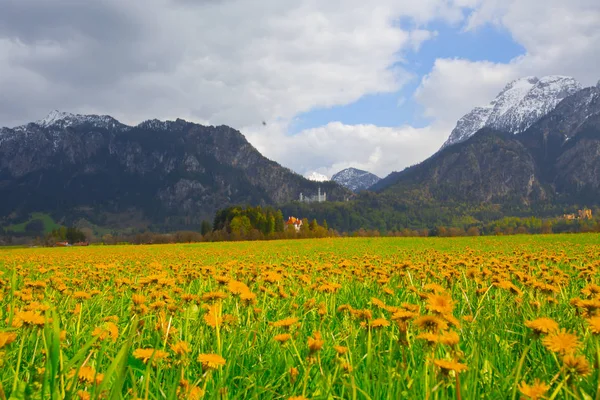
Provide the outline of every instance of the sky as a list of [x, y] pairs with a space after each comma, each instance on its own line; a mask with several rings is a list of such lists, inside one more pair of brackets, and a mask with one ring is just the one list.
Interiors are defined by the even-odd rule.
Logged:
[[228, 125], [240, 130], [262, 154], [301, 174], [315, 171], [329, 176], [347, 167], [363, 168], [382, 177], [424, 160], [439, 149], [460, 117], [476, 106], [489, 103], [509, 81], [525, 76], [571, 75], [587, 87], [600, 80], [600, 2], [596, 0], [349, 0], [0, 0], [0, 126], [15, 126], [43, 118], [52, 110], [86, 114], [107, 114], [132, 125], [148, 119], [183, 119], [209, 125]]

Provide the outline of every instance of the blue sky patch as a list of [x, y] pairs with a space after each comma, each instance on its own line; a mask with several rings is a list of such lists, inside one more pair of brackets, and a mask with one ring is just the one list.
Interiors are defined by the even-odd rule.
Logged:
[[437, 23], [429, 25], [427, 29], [438, 32], [436, 37], [424, 42], [418, 51], [409, 51], [403, 55], [403, 61], [398, 64], [416, 77], [397, 92], [366, 95], [355, 102], [347, 105], [315, 109], [297, 116], [290, 127], [290, 133], [294, 134], [303, 130], [323, 126], [330, 122], [337, 121], [350, 125], [361, 124], [372, 124], [380, 126], [399, 126], [407, 124], [416, 127], [427, 126], [432, 121], [422, 116], [421, 106], [414, 100], [413, 95], [423, 76], [430, 72], [437, 58], [461, 58], [473, 61], [488, 61], [498, 63], [506, 63], [516, 57], [525, 53], [525, 49], [513, 39], [507, 31], [496, 26], [486, 25], [472, 31], [463, 31], [461, 27]]

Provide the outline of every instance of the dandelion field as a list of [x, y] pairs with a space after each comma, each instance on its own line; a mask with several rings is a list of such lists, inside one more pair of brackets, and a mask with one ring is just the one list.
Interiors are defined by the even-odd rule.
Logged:
[[600, 399], [600, 315], [600, 234], [449, 238], [361, 238], [175, 245], [0, 250], [0, 280], [0, 399], [14, 398], [51, 399], [129, 398], [152, 399], [306, 399], [520, 399]]

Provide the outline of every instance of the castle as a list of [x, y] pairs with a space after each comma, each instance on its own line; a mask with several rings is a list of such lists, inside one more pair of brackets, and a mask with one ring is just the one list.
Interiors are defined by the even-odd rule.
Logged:
[[299, 196], [299, 201], [302, 202], [308, 203], [315, 202], [323, 202], [327, 201], [327, 194], [325, 193], [321, 194], [321, 189], [319, 186], [318, 190], [318, 194], [311, 196], [304, 196], [301, 192]]

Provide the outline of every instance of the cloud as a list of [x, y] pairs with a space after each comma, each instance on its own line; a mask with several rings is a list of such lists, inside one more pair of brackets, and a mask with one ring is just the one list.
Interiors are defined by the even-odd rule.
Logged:
[[[181, 118], [240, 127], [265, 120], [288, 119], [313, 108], [347, 104], [368, 93], [395, 92], [411, 75], [399, 65], [404, 51], [416, 49], [433, 35], [423, 25], [433, 19], [456, 20], [462, 17], [458, 11], [443, 0], [404, 1], [380, 0], [375, 6], [358, 0], [347, 0], [341, 7], [337, 2], [264, 0], [257, 2], [246, 0], [148, 0], [142, 1], [98, 0], [79, 2], [68, 0], [3, 0], [0, 22], [0, 125], [13, 125], [37, 119], [55, 108], [73, 112], [93, 112], [110, 114], [126, 122], [133, 123], [150, 118]], [[399, 19], [412, 20], [411, 28], [402, 28]]]
[[426, 115], [438, 121], [455, 121], [475, 106], [486, 104], [496, 96], [509, 81], [523, 76], [566, 75], [573, 76], [584, 85], [593, 85], [600, 77], [597, 67], [600, 63], [600, 3], [595, 0], [575, 0], [567, 3], [562, 0], [480, 0], [469, 15], [464, 28], [475, 33], [482, 25], [491, 24], [508, 31], [516, 42], [523, 46], [526, 52], [507, 63], [497, 63], [459, 59], [438, 59], [430, 72], [422, 80], [414, 96], [423, 105]]
[[446, 137], [450, 127], [436, 124], [423, 128], [415, 128], [410, 126], [394, 127], [382, 127], [374, 125], [347, 125], [340, 122], [331, 122], [324, 126], [302, 131], [292, 136], [285, 135], [285, 125], [273, 125], [265, 127], [249, 127], [244, 130], [246, 137], [265, 155], [295, 170], [304, 173], [315, 170], [330, 177], [344, 168], [353, 167], [370, 171], [382, 177], [394, 170], [418, 163], [437, 150]]
[[[12, 126], [40, 118], [53, 108], [71, 112], [110, 114], [130, 125], [149, 118], [171, 119], [182, 118], [207, 124], [226, 124], [241, 130], [264, 154], [301, 173], [313, 170], [329, 175], [351, 165], [383, 175], [421, 161], [438, 149], [458, 119], [476, 105], [488, 103], [510, 80], [524, 75], [569, 74], [589, 85], [598, 79], [596, 66], [600, 64], [600, 4], [595, 0], [501, 0], [393, 0], [332, 2], [312, 0], [131, 0], [3, 0], [0, 15], [0, 125]], [[313, 109], [349, 104], [367, 94], [396, 92], [413, 77], [404, 59], [408, 51], [418, 52], [422, 44], [439, 34], [428, 27], [431, 21], [441, 21], [474, 32], [487, 23], [508, 31], [527, 51], [507, 64], [451, 58], [436, 60], [430, 72], [423, 78], [414, 96], [432, 123], [425, 128], [350, 125], [334, 122], [290, 136], [288, 126], [295, 116]]]
[[518, 73], [512, 65], [494, 63], [485, 61], [475, 62], [463, 59], [437, 59], [430, 73], [423, 78], [415, 93], [415, 97], [423, 106], [425, 116], [430, 117], [437, 121], [452, 123], [468, 112], [475, 106], [489, 103], [509, 81], [518, 77]]

